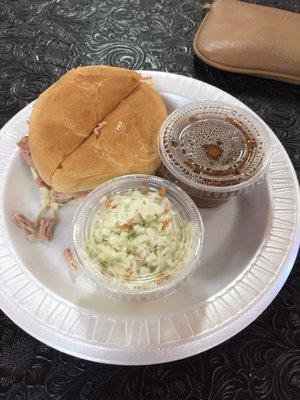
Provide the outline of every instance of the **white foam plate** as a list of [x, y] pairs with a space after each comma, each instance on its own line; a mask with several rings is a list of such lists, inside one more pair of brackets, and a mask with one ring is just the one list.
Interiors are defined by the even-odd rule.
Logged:
[[[34, 337], [55, 348], [78, 357], [101, 362], [127, 365], [159, 363], [184, 358], [211, 348], [234, 335], [254, 320], [274, 298], [284, 283], [293, 265], [299, 245], [300, 234], [298, 182], [292, 165], [283, 147], [269, 128], [273, 149], [271, 167], [266, 181], [249, 194], [231, 200], [218, 208], [202, 211], [206, 232], [203, 263], [188, 281], [174, 293], [165, 298], [140, 304], [128, 303], [102, 295], [81, 279], [73, 281], [62, 255], [63, 250], [70, 244], [70, 224], [76, 206], [65, 206], [60, 213], [60, 222], [53, 241], [49, 245], [28, 242], [10, 220], [10, 215], [17, 210], [34, 219], [38, 205], [38, 192], [34, 185], [29, 169], [21, 160], [15, 144], [27, 131], [27, 124], [32, 108], [30, 103], [2, 128], [0, 138], [0, 188], [1, 192], [0, 249], [0, 304], [3, 311], [17, 324]], [[203, 100], [218, 100], [246, 107], [235, 98], [216, 88], [200, 81], [174, 74], [159, 72], [144, 72], [153, 77], [154, 84], [166, 103], [168, 111], [192, 101]]]

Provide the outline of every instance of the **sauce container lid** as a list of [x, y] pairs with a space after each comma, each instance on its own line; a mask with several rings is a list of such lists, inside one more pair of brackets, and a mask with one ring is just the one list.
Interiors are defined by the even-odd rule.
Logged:
[[226, 198], [236, 196], [250, 190], [262, 180], [270, 164], [271, 151], [270, 140], [267, 130], [259, 120], [242, 108], [219, 102], [200, 102], [190, 104], [174, 111], [166, 120], [160, 130], [158, 147], [163, 164], [178, 181], [183, 183], [190, 193], [197, 193], [199, 197], [216, 198]]
[[[155, 299], [173, 292], [195, 269], [200, 263], [204, 234], [203, 222], [198, 209], [192, 200], [184, 191], [174, 184], [158, 177], [147, 175], [129, 175], [109, 180], [91, 192], [79, 207], [74, 217], [72, 229], [73, 233], [73, 251], [76, 261], [85, 277], [98, 289], [108, 295], [126, 300], [142, 301]], [[149, 193], [158, 191], [163, 188], [175, 214], [174, 224], [172, 228], [172, 237], [177, 245], [171, 257], [174, 262], [169, 269], [151, 271], [149, 270], [140, 274], [135, 274], [127, 279], [121, 273], [111, 274], [110, 269], [104, 269], [99, 261], [87, 248], [95, 217], [103, 205], [103, 199], [108, 198], [113, 201], [115, 195], [127, 193], [141, 188], [147, 188]]]

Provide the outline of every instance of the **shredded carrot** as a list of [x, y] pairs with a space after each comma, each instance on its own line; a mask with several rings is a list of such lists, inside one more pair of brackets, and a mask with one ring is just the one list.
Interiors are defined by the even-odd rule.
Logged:
[[161, 187], [159, 191], [159, 196], [164, 197], [165, 197], [166, 193], [166, 188], [165, 187]]
[[120, 229], [124, 231], [128, 231], [132, 229], [134, 225], [134, 221], [133, 220], [129, 220], [128, 222], [120, 226]]
[[171, 219], [167, 218], [162, 221], [162, 225], [163, 229], [167, 228], [170, 222], [170, 220]]
[[148, 187], [144, 186], [142, 186], [137, 190], [139, 190], [141, 194], [146, 195], [150, 192], [149, 191]]
[[107, 208], [111, 208], [112, 206], [112, 200], [108, 198], [107, 198], [104, 203], [105, 207]]
[[163, 283], [163, 282], [165, 278], [165, 277], [164, 273], [160, 272], [155, 279], [156, 283], [159, 284]]
[[133, 274], [133, 271], [131, 267], [127, 267], [126, 269], [125, 267], [125, 273], [124, 278], [126, 281], [130, 281]]

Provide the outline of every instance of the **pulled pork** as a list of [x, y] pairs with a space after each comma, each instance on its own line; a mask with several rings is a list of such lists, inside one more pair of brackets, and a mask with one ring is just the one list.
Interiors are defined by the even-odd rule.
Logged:
[[[29, 140], [28, 136], [24, 136], [17, 144], [20, 150], [21, 156], [28, 166], [29, 165], [32, 169], [32, 171], [36, 185], [39, 188], [43, 187], [43, 186], [48, 188], [48, 186], [37, 173], [33, 165], [31, 154], [29, 146]], [[82, 197], [85, 197], [90, 191], [90, 190], [71, 193], [58, 192], [52, 189], [51, 189], [50, 193], [50, 197], [53, 202], [60, 204], [64, 204]], [[98, 133], [107, 123], [102, 121], [95, 129]]]
[[39, 219], [35, 222], [31, 221], [21, 213], [14, 213], [11, 218], [14, 223], [20, 228], [24, 231], [25, 235], [28, 239], [32, 241], [37, 240], [47, 241], [47, 242], [51, 241], [55, 227], [57, 223], [57, 220], [53, 218], [43, 218]]
[[49, 218], [41, 218], [37, 223], [37, 233], [38, 239], [42, 240], [43, 241], [51, 241], [53, 236], [54, 230], [57, 223], [57, 219]]
[[[29, 146], [29, 140], [28, 136], [24, 136], [17, 144], [19, 148], [21, 156], [28, 166], [30, 166], [36, 186], [41, 190], [41, 208], [37, 218], [34, 222], [30, 220], [21, 213], [15, 213], [11, 218], [14, 223], [21, 229], [24, 231], [26, 237], [30, 240], [40, 240], [48, 242], [52, 239], [55, 227], [57, 223], [56, 214], [60, 205], [68, 203], [72, 201], [86, 196], [91, 190], [72, 193], [57, 192], [49, 187], [38, 174], [34, 167]], [[106, 125], [106, 122], [101, 122], [95, 129], [97, 132], [96, 136], [100, 134], [101, 129]]]
[[29, 140], [28, 136], [23, 136], [17, 144], [18, 148], [19, 146], [21, 156], [28, 166], [33, 167], [33, 163], [29, 146]]
[[63, 255], [66, 261], [71, 268], [75, 270], [77, 269], [77, 266], [73, 258], [72, 253], [70, 248], [68, 248], [64, 250]]
[[91, 190], [83, 191], [72, 193], [70, 193], [58, 192], [52, 189], [51, 189], [50, 193], [50, 197], [53, 202], [60, 204], [64, 204], [70, 202], [70, 201], [85, 197], [86, 196], [90, 193]]
[[37, 239], [36, 232], [36, 223], [31, 221], [27, 218], [21, 213], [16, 213], [11, 216], [11, 219], [18, 227], [24, 231], [26, 237], [30, 240], [35, 240]]
[[44, 182], [40, 176], [38, 176], [35, 170], [36, 175], [35, 182], [35, 183], [38, 188], [44, 187], [48, 187], [48, 185]]
[[97, 128], [94, 128], [93, 132], [95, 135], [97, 139], [100, 135], [101, 131], [103, 128], [103, 127], [107, 125], [107, 122], [105, 121], [101, 122], [95, 127]]

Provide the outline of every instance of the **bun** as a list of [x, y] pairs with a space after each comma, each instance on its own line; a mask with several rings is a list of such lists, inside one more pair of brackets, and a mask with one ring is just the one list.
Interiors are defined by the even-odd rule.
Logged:
[[157, 147], [157, 136], [160, 127], [166, 117], [166, 110], [163, 102], [159, 95], [147, 84], [142, 83], [104, 119], [106, 125], [100, 130], [98, 138], [93, 132], [73, 153], [66, 157], [60, 166], [53, 174], [52, 185], [56, 191], [65, 192], [74, 192], [92, 189], [106, 180], [125, 174], [141, 173], [152, 174], [159, 167], [160, 163]]
[[39, 175], [48, 185], [52, 187], [52, 176], [66, 158], [70, 154], [84, 142], [100, 121], [120, 104], [138, 85], [141, 80], [141, 75], [133, 71], [118, 68], [99, 66], [81, 67], [70, 71], [57, 82], [40, 95], [34, 106], [29, 124], [29, 142], [33, 163]]

